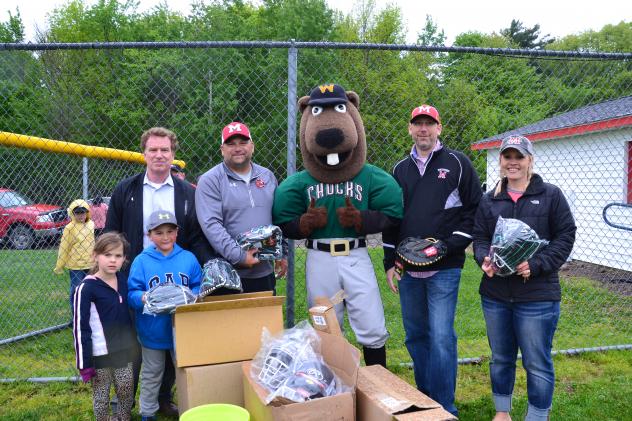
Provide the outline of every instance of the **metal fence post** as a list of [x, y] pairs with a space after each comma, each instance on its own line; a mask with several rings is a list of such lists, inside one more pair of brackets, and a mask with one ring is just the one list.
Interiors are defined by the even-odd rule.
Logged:
[[[288, 96], [287, 127], [288, 131], [287, 138], [287, 177], [296, 172], [296, 128], [297, 98], [297, 60], [298, 50], [294, 45], [295, 39], [291, 40], [292, 45], [288, 50]], [[286, 327], [290, 327], [294, 326], [295, 309], [295, 254], [294, 241], [290, 239], [288, 250], [288, 261], [287, 284], [286, 291], [287, 295], [286, 318]]]
[[82, 180], [83, 188], [82, 195], [84, 200], [88, 200], [88, 158], [84, 157], [82, 160]]

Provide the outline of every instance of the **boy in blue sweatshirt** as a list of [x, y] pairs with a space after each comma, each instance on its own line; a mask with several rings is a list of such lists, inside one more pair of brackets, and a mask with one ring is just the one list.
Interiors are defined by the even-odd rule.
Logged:
[[176, 244], [178, 226], [175, 216], [170, 211], [158, 210], [150, 215], [147, 230], [153, 245], [148, 247], [133, 260], [128, 280], [128, 302], [135, 311], [135, 323], [139, 341], [142, 347], [141, 385], [140, 392], [140, 413], [143, 421], [156, 419], [155, 415], [159, 408], [158, 395], [164, 371], [165, 358], [173, 358], [173, 338], [170, 314], [152, 315], [142, 313], [147, 292], [157, 284], [171, 282], [186, 286], [196, 294], [199, 290], [202, 274], [200, 265], [194, 255]]

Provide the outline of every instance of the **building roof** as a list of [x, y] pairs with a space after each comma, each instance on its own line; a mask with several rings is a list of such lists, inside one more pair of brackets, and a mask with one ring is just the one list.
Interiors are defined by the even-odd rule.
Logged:
[[584, 134], [632, 125], [632, 95], [620, 98], [586, 106], [509, 131], [475, 142], [470, 147], [474, 150], [481, 150], [498, 148], [503, 138], [509, 135], [518, 134], [526, 136], [533, 142]]

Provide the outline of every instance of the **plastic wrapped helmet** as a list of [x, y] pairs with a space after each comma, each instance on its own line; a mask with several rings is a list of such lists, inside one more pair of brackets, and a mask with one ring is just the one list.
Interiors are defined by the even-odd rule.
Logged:
[[491, 260], [497, 275], [502, 276], [508, 276], [515, 273], [516, 268], [520, 263], [529, 259], [542, 247], [549, 243], [548, 241], [539, 239], [538, 235], [528, 224], [516, 219], [499, 217], [495, 229], [490, 250], [490, 254]]
[[333, 395], [336, 391], [336, 385], [335, 376], [331, 369], [321, 360], [308, 360], [300, 364], [297, 368], [294, 374], [288, 377], [282, 385], [277, 391], [275, 395], [283, 397], [296, 402], [300, 402]]
[[284, 341], [279, 341], [270, 347], [264, 358], [262, 367], [258, 375], [258, 381], [269, 390], [273, 391], [279, 388], [288, 377], [294, 373], [297, 366], [307, 359], [315, 359], [316, 355], [312, 347], [311, 343], [292, 340], [286, 340]]
[[271, 347], [263, 360], [263, 365], [258, 376], [260, 383], [270, 390], [276, 390], [292, 372], [294, 360], [298, 353], [298, 343], [294, 342], [282, 342], [275, 346]]

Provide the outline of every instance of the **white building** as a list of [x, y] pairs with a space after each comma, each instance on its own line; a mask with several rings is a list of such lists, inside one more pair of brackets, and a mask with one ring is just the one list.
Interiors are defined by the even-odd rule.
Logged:
[[541, 175], [545, 181], [555, 184], [563, 190], [574, 214], [578, 228], [576, 241], [571, 258], [578, 260], [632, 272], [632, 207], [614, 206], [607, 211], [608, 221], [630, 230], [612, 227], [605, 222], [603, 216], [604, 207], [611, 203], [632, 204], [632, 96], [617, 99], [587, 106], [526, 126], [488, 138], [472, 144], [473, 150], [487, 150], [487, 171], [486, 178], [488, 190], [494, 187], [499, 178], [498, 168], [499, 148], [502, 139], [509, 134], [520, 134], [526, 136], [534, 143], [535, 155], [535, 172]]

